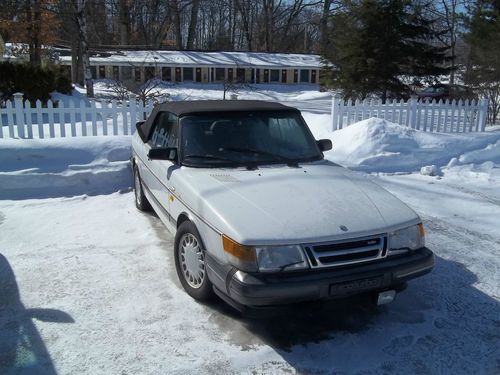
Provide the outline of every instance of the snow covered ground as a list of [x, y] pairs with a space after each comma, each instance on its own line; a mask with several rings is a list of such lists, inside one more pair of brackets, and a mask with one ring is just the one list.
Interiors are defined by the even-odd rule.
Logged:
[[[244, 319], [220, 301], [200, 305], [183, 292], [174, 271], [172, 238], [156, 216], [138, 212], [134, 205], [128, 161], [130, 142], [129, 136], [0, 141], [0, 356], [0, 374], [203, 374], [261, 373], [370, 374], [497, 374], [500, 370], [500, 132], [448, 135], [416, 132], [381, 120], [367, 120], [335, 133], [328, 132], [329, 116], [314, 110], [303, 115], [317, 138], [331, 137], [335, 148], [326, 154], [329, 159], [358, 171], [405, 201], [422, 216], [427, 232], [427, 245], [435, 251], [437, 263], [433, 273], [415, 281], [392, 304], [378, 308], [358, 300], [334, 304], [301, 306], [284, 317], [256, 320]], [[300, 100], [305, 109], [311, 102]]]

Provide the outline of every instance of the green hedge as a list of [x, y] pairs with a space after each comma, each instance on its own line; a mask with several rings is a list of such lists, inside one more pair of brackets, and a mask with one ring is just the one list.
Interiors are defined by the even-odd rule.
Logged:
[[45, 104], [50, 97], [50, 92], [57, 91], [66, 94], [71, 94], [72, 88], [71, 81], [62, 71], [59, 67], [43, 67], [26, 64], [16, 64], [8, 62], [0, 62], [0, 93], [2, 101], [11, 99], [13, 94], [17, 92], [23, 92], [24, 98], [33, 103], [40, 99]]

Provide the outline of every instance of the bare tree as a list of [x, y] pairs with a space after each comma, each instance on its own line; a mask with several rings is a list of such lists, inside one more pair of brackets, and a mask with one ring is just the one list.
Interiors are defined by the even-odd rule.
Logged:
[[92, 76], [90, 65], [89, 50], [87, 42], [87, 28], [85, 7], [86, 5], [86, 0], [77, 0], [76, 14], [76, 18], [78, 26], [78, 31], [79, 39], [81, 47], [83, 67], [84, 75], [84, 79], [88, 97], [94, 97], [94, 92]]
[[186, 49], [190, 50], [193, 49], [194, 44], [195, 32], [197, 24], [198, 18], [198, 13], [200, 4], [200, 0], [192, 0], [191, 10], [191, 14], [189, 24], [187, 38]]
[[119, 81], [121, 80], [110, 80], [106, 82], [105, 87], [113, 92], [113, 93], [118, 100], [123, 101], [131, 98], [131, 94], [134, 94], [144, 105], [149, 101], [153, 101], [156, 105], [160, 98], [168, 99], [170, 95], [162, 90], [163, 86], [162, 81], [156, 77], [155, 79], [151, 79], [145, 82], [138, 82], [131, 80]]
[[129, 0], [118, 0], [118, 11], [119, 17], [118, 15], [120, 43], [123, 47], [130, 43], [130, 15]]

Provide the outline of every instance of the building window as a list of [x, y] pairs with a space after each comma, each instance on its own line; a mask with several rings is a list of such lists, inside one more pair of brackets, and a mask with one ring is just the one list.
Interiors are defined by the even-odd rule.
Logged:
[[272, 69], [271, 72], [271, 82], [279, 82], [280, 80], [280, 70], [276, 69]]
[[194, 80], [193, 75], [193, 68], [183, 68], [183, 81], [192, 81]]
[[225, 69], [223, 68], [216, 68], [215, 71], [215, 81], [224, 81], [225, 79]]
[[122, 73], [122, 80], [124, 81], [128, 81], [132, 79], [132, 68], [129, 66], [123, 66], [121, 67]]
[[135, 80], [136, 82], [140, 82], [141, 80], [141, 68], [139, 67], [135, 67], [134, 70], [134, 74]]
[[114, 80], [118, 80], [120, 79], [119, 74], [119, 67], [117, 66], [113, 66], [112, 69], [113, 74], [113, 78]]
[[309, 83], [309, 70], [305, 69], [301, 69], [300, 72], [300, 80], [301, 84], [303, 82]]
[[162, 80], [165, 81], [171, 81], [171, 68], [169, 67], [163, 67], [162, 70]]
[[242, 83], [245, 82], [245, 69], [241, 68], [237, 68], [236, 71], [236, 80], [238, 83]]
[[145, 67], [145, 80], [147, 81], [155, 78], [155, 67], [147, 66], [149, 67]]
[[99, 74], [99, 78], [102, 79], [106, 78], [106, 75], [105, 66], [99, 66], [99, 70], [98, 68]]

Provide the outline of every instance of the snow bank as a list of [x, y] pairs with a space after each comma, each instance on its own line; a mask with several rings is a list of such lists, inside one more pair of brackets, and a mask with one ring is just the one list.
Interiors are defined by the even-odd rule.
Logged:
[[[332, 95], [328, 92], [320, 92], [318, 84], [296, 84], [292, 85], [276, 84], [246, 84], [238, 87], [236, 91], [232, 90], [226, 92], [226, 99], [229, 99], [230, 95], [234, 93], [238, 94], [238, 99], [249, 100], [294, 101], [305, 101], [331, 99]], [[163, 82], [158, 85], [157, 90], [161, 95], [166, 95], [161, 100], [166, 99], [175, 101], [190, 100], [219, 100], [223, 99], [223, 85], [215, 83], [171, 83]], [[114, 99], [115, 93], [107, 86], [111, 80], [102, 80], [94, 80], [94, 89], [97, 98], [104, 99]], [[85, 89], [77, 85], [73, 94], [78, 100], [84, 97]], [[63, 94], [58, 94], [55, 98], [59, 100], [71, 100], [72, 96], [65, 98]], [[329, 105], [325, 108], [329, 111]]]
[[131, 186], [131, 178], [129, 164], [129, 160], [131, 149], [131, 138], [124, 136], [114, 137], [88, 137], [33, 140], [2, 140], [0, 144], [0, 158], [2, 162], [0, 166], [0, 199], [17, 199], [80, 195], [85, 194], [89, 195], [106, 194], [117, 191], [127, 189]]
[[487, 145], [487, 146], [481, 149], [476, 150], [465, 153], [458, 158], [461, 163], [476, 163], [488, 161], [493, 161], [496, 163], [500, 163], [500, 139], [496, 143]]
[[455, 157], [458, 164], [479, 163], [490, 160], [496, 163], [500, 163], [500, 132], [487, 133], [448, 134], [423, 132], [380, 119], [372, 118], [353, 124], [341, 130], [329, 132], [330, 120], [329, 115], [319, 115], [305, 114], [305, 119], [316, 138], [328, 138], [332, 140], [333, 149], [325, 154], [329, 159], [341, 165], [357, 170], [368, 172], [384, 172], [388, 173], [420, 171], [422, 167], [435, 165], [433, 169], [438, 175], [438, 169], [446, 165]]

